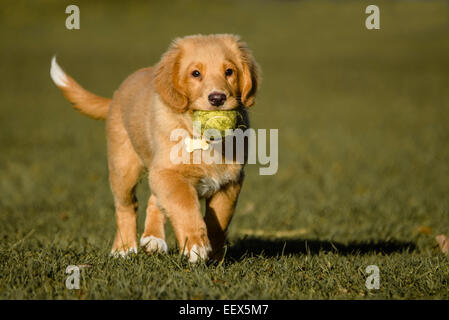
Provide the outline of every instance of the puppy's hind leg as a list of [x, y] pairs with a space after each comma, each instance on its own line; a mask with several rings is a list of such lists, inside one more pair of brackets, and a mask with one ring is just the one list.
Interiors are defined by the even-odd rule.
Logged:
[[157, 199], [155, 195], [151, 195], [148, 201], [148, 204], [146, 212], [145, 229], [140, 240], [140, 244], [144, 249], [147, 253], [155, 253], [153, 252], [165, 253], [169, 250], [165, 241], [165, 232], [164, 227], [166, 222], [166, 218], [157, 205]]

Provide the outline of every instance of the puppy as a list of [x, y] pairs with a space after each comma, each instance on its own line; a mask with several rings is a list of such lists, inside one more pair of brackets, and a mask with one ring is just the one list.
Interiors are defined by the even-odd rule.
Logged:
[[[222, 259], [227, 229], [233, 215], [244, 177], [244, 164], [237, 162], [217, 164], [207, 164], [202, 161], [198, 164], [175, 164], [170, 159], [170, 152], [177, 142], [170, 139], [174, 129], [184, 129], [192, 136], [193, 132], [192, 114], [194, 110], [230, 110], [239, 109], [247, 117], [246, 108], [253, 106], [259, 82], [259, 68], [246, 44], [238, 36], [226, 34], [212, 35], [198, 35], [175, 39], [155, 67], [140, 69], [128, 77], [110, 99], [97, 96], [85, 90], [61, 69], [53, 57], [50, 72], [52, 79], [75, 109], [92, 118], [106, 120], [107, 134], [107, 149], [110, 185], [113, 193], [116, 213], [116, 234], [111, 254], [123, 256], [136, 251], [138, 246], [136, 233], [137, 201], [135, 194], [135, 187], [143, 171], [147, 169], [151, 192], [146, 211], [145, 229], [140, 239], [140, 246], [148, 253], [165, 253], [168, 249], [165, 240], [164, 225], [168, 216], [174, 229], [180, 250], [192, 262], [211, 258]], [[200, 198], [206, 198], [206, 210], [204, 219], [200, 207]]]

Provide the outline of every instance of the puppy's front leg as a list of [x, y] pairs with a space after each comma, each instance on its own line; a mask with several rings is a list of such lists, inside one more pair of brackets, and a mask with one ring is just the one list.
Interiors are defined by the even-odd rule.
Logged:
[[223, 246], [226, 238], [227, 229], [234, 213], [236, 204], [241, 188], [241, 181], [237, 183], [232, 183], [226, 186], [215, 194], [210, 198], [206, 200], [206, 211], [205, 220], [208, 232], [208, 237], [210, 240], [212, 247], [212, 258], [216, 260], [220, 260], [223, 258], [224, 250]]
[[178, 242], [181, 253], [188, 256], [190, 262], [196, 262], [200, 259], [207, 260], [211, 249], [207, 233], [206, 225], [202, 216], [197, 192], [191, 182], [175, 170], [160, 170], [162, 171], [150, 172], [150, 185], [152, 192], [156, 195], [158, 203], [166, 212], [173, 226]]

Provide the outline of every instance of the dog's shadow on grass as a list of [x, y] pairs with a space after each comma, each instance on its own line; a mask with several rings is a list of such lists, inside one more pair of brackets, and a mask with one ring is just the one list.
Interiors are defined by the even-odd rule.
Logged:
[[246, 257], [253, 256], [275, 257], [289, 255], [302, 255], [307, 254], [314, 255], [323, 252], [331, 252], [342, 255], [380, 253], [385, 254], [389, 254], [397, 252], [406, 252], [414, 251], [416, 247], [415, 243], [411, 242], [406, 242], [394, 240], [382, 241], [369, 241], [341, 243], [332, 241], [311, 240], [303, 239], [279, 238], [274, 239], [254, 237], [246, 237], [229, 244], [225, 259], [229, 261], [239, 261]]

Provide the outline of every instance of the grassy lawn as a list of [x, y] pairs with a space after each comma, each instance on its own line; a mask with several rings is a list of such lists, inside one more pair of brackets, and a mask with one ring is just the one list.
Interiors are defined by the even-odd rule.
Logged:
[[[65, 8], [71, 1], [7, 1], [0, 7], [0, 71], [0, 291], [1, 299], [424, 299], [449, 299], [449, 257], [441, 254], [434, 236], [449, 233], [449, 6], [447, 1], [376, 1], [381, 11], [381, 30], [369, 32], [364, 26], [366, 1], [182, 1], [164, 5], [146, 1], [78, 2], [81, 12], [81, 30], [65, 29]], [[108, 257], [115, 230], [113, 201], [108, 182], [104, 123], [82, 117], [66, 102], [49, 78], [50, 58], [57, 52], [60, 64], [88, 90], [109, 97], [124, 78], [135, 70], [155, 63], [174, 37], [198, 33], [238, 33], [251, 47], [262, 69], [264, 78], [256, 105], [250, 112], [254, 128], [279, 128], [279, 170], [275, 176], [259, 176], [258, 165], [250, 165], [237, 210], [230, 228], [227, 256], [223, 264], [192, 266], [178, 256], [173, 230], [167, 225], [169, 256], [148, 256], [141, 252], [127, 260]], [[81, 290], [68, 290], [65, 285], [67, 265], [81, 265]], [[139, 233], [143, 230], [145, 203], [150, 191], [144, 178], [139, 187]], [[380, 289], [368, 290], [365, 286], [368, 265], [380, 267]]]

